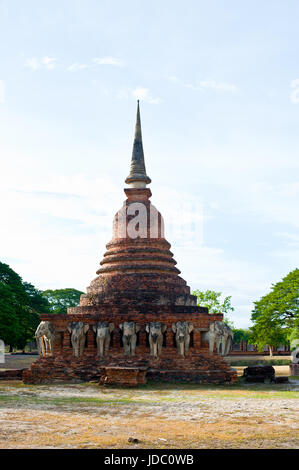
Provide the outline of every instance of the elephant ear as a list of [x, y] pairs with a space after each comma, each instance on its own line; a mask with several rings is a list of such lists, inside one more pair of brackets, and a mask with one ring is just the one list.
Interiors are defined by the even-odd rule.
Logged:
[[51, 334], [54, 334], [55, 332], [55, 327], [53, 323], [49, 322], [48, 327], [49, 330]]
[[163, 334], [167, 329], [167, 326], [164, 324], [163, 325], [162, 323], [161, 328]]
[[194, 328], [194, 327], [192, 323], [188, 323], [188, 330], [190, 334], [193, 330]]
[[135, 326], [135, 332], [138, 333], [141, 329], [141, 328], [140, 324], [136, 323]]
[[122, 330], [123, 330], [123, 323], [119, 324], [119, 329]]
[[109, 331], [112, 332], [113, 331], [115, 327], [114, 323], [109, 323]]
[[146, 324], [145, 329], [148, 334], [150, 330], [150, 328], [149, 324]]
[[87, 324], [84, 324], [83, 330], [85, 335], [89, 329], [89, 324], [85, 323]]
[[73, 323], [69, 323], [67, 326], [67, 329], [71, 335], [72, 332], [73, 326]]
[[172, 324], [172, 329], [173, 333], [176, 333], [177, 328], [175, 323]]
[[98, 324], [97, 323], [93, 325], [93, 329], [94, 333], [97, 333]]

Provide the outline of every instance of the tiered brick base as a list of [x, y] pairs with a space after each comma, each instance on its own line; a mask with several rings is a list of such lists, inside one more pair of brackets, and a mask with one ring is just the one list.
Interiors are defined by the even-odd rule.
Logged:
[[[97, 311], [95, 307], [76, 307], [77, 314], [57, 315], [43, 315], [41, 320], [48, 320], [54, 322], [57, 333], [57, 340], [55, 344], [53, 357], [43, 357], [37, 360], [23, 375], [24, 382], [31, 383], [72, 382], [96, 380], [103, 382], [103, 377], [108, 377], [110, 383], [121, 384], [121, 380], [116, 377], [116, 368], [125, 372], [118, 372], [119, 376], [128, 377], [129, 372], [125, 368], [142, 370], [147, 369], [146, 377], [151, 380], [205, 383], [237, 382], [237, 374], [216, 352], [209, 354], [208, 345], [202, 338], [202, 333], [208, 330], [210, 322], [222, 319], [222, 315], [210, 315], [203, 309], [199, 307], [178, 307], [156, 306], [148, 307], [148, 314], [139, 310], [123, 313], [121, 307], [110, 305]], [[116, 328], [113, 334], [113, 339], [108, 356], [104, 359], [98, 358], [95, 335], [91, 326], [102, 319], [114, 323]], [[158, 320], [167, 325], [162, 353], [159, 358], [151, 358], [145, 327], [146, 323]], [[190, 321], [194, 326], [188, 357], [182, 358], [178, 354], [171, 325], [179, 320]], [[74, 358], [67, 324], [73, 321], [81, 321], [89, 323], [90, 327], [87, 336], [87, 343], [83, 356], [79, 358]], [[131, 320], [138, 322], [141, 326], [137, 344], [135, 357], [126, 358], [121, 343], [122, 332], [117, 327], [122, 322]], [[123, 384], [129, 383], [131, 379], [124, 378]], [[86, 314], [87, 309], [93, 310], [93, 314]]]

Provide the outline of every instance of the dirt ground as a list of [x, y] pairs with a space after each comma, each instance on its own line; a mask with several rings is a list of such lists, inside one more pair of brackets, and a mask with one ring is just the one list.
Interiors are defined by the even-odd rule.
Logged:
[[[299, 448], [299, 377], [290, 378], [291, 384], [239, 384], [228, 386], [207, 386], [172, 384], [148, 384], [137, 389], [122, 389], [103, 387], [93, 383], [65, 385], [25, 385], [20, 381], [10, 382], [0, 381], [0, 448], [164, 448]], [[140, 442], [134, 445], [128, 442], [129, 437], [137, 438]]]

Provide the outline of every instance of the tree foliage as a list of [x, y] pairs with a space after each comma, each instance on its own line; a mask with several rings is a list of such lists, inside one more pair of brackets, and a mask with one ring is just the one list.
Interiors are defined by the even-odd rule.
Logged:
[[291, 330], [289, 336], [288, 334], [288, 339], [290, 343], [290, 347], [291, 351], [296, 348], [299, 347], [299, 328], [297, 327]]
[[47, 300], [49, 302], [50, 308], [51, 313], [58, 314], [67, 314], [67, 308], [70, 307], [77, 306], [80, 300], [80, 296], [84, 293], [80, 291], [73, 288], [64, 288], [66, 289], [46, 290], [41, 293]]
[[[197, 305], [208, 308], [210, 313], [222, 313], [225, 315], [229, 313], [230, 311], [234, 311], [234, 307], [231, 304], [231, 296], [226, 296], [222, 302], [221, 299], [222, 293], [211, 290], [202, 291], [196, 290], [191, 293], [197, 297]], [[226, 317], [225, 319], [226, 322], [230, 322]]]
[[45, 312], [49, 312], [49, 306], [48, 302], [35, 287], [31, 284], [23, 281], [21, 277], [6, 264], [0, 262], [0, 338], [7, 344], [13, 347], [24, 348], [27, 342], [31, 341], [34, 337], [34, 333], [39, 322], [39, 313]]
[[252, 336], [252, 332], [251, 329], [241, 329], [233, 328], [234, 338], [234, 342], [238, 344], [244, 341], [248, 343], [251, 343]]
[[272, 285], [271, 292], [262, 297], [259, 301], [255, 302], [251, 318], [254, 324], [252, 328], [253, 334], [252, 342], [255, 342], [260, 350], [267, 345], [271, 348], [277, 347], [281, 344], [287, 344], [291, 332], [299, 327], [299, 268], [292, 271], [278, 283]]

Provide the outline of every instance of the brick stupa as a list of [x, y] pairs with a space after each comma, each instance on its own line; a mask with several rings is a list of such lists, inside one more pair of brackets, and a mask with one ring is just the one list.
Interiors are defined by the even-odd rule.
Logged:
[[[209, 314], [207, 308], [197, 306], [197, 298], [190, 294], [190, 289], [185, 280], [181, 278], [168, 242], [164, 237], [164, 223], [161, 215], [150, 202], [151, 191], [147, 186], [151, 181], [146, 172], [143, 149], [139, 106], [138, 102], [136, 125], [130, 172], [125, 181], [128, 186], [124, 191], [127, 197], [121, 209], [114, 217], [112, 240], [106, 245], [107, 249], [96, 277], [81, 297], [79, 307], [68, 308], [67, 315], [42, 314], [41, 320], [53, 324], [55, 329], [55, 339], [52, 352], [47, 351], [24, 373], [23, 381], [33, 383], [60, 382], [98, 380], [104, 383], [131, 385], [144, 382], [146, 377], [152, 380], [181, 381], [204, 383], [220, 383], [236, 381], [236, 374], [216, 351], [211, 354], [203, 336], [209, 329], [210, 323], [222, 321], [222, 314]], [[189, 352], [184, 355], [179, 355], [173, 326], [177, 321], [192, 325]], [[88, 324], [83, 352], [75, 356], [70, 332], [67, 325], [79, 323]], [[104, 322], [114, 326], [109, 338], [110, 343], [104, 356], [99, 356], [94, 325]], [[124, 348], [124, 331], [119, 328], [126, 322], [133, 322], [137, 326], [135, 355], [126, 355]], [[157, 322], [163, 326], [163, 343], [159, 354], [155, 356], [151, 355], [150, 339], [147, 325]]]

